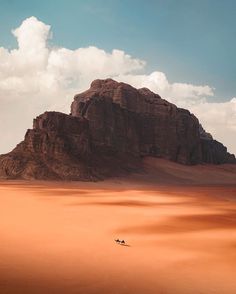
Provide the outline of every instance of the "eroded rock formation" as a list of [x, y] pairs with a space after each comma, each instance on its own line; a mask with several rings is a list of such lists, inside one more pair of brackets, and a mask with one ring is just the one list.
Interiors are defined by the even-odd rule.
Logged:
[[179, 108], [163, 99], [158, 95], [145, 88], [136, 89], [125, 83], [119, 83], [110, 79], [104, 80], [94, 80], [89, 90], [75, 96], [71, 108], [71, 115], [55, 112], [46, 112], [34, 119], [33, 128], [27, 131], [24, 140], [10, 153], [0, 156], [0, 176], [7, 178], [80, 180], [95, 180], [122, 173], [142, 169], [142, 158], [146, 156], [162, 157], [183, 164], [209, 163], [216, 164], [236, 162], [234, 155], [229, 154], [222, 144], [214, 140], [210, 134], [205, 132], [199, 123], [197, 118], [187, 110]]

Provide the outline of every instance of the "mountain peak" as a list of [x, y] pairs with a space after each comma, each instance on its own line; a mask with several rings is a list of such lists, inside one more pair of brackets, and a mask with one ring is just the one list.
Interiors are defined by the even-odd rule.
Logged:
[[234, 155], [228, 153], [226, 147], [212, 138], [201, 126], [197, 118], [187, 110], [177, 107], [146, 88], [137, 89], [127, 84], [118, 82], [110, 79], [92, 81], [90, 89], [75, 96], [71, 106], [71, 115], [55, 112], [45, 112], [34, 120], [33, 129], [29, 129], [26, 133], [25, 138], [13, 151], [5, 155], [0, 156], [0, 177], [8, 178], [82, 180], [95, 180], [118, 174], [141, 170], [143, 157], [157, 157], [188, 165], [204, 163], [218, 164], [227, 163], [236, 163]]

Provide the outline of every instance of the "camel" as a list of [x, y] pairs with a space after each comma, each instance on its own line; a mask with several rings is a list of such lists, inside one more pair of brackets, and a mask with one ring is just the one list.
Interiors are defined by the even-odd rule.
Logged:
[[115, 241], [116, 243], [121, 245], [125, 245], [125, 241], [123, 240], [115, 239]]

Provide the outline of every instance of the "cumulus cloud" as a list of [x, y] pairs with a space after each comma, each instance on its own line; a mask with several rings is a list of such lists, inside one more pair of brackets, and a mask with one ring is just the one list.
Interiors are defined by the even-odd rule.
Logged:
[[167, 78], [165, 74], [162, 72], [155, 71], [149, 75], [133, 75], [135, 74], [127, 75], [120, 75], [117, 79], [121, 81], [125, 81], [129, 83], [135, 87], [146, 87], [153, 91], [157, 93], [164, 98], [182, 107], [188, 107], [199, 103], [200, 102], [205, 102], [207, 96], [213, 96], [213, 89], [207, 85], [203, 86], [198, 86], [190, 84], [184, 83], [170, 83]]
[[33, 117], [46, 110], [56, 110], [68, 113], [73, 95], [86, 89], [93, 79], [110, 77], [117, 80], [127, 82], [136, 87], [147, 87], [158, 93], [164, 98], [182, 107], [190, 108], [200, 119], [206, 129], [212, 132], [215, 137], [230, 147], [231, 151], [236, 152], [236, 148], [231, 137], [236, 135], [236, 97], [225, 103], [208, 103], [206, 98], [214, 95], [213, 89], [207, 85], [195, 85], [177, 82], [171, 83], [163, 72], [155, 71], [150, 74], [139, 74], [145, 70], [145, 61], [132, 57], [121, 50], [115, 49], [109, 52], [93, 46], [72, 50], [49, 45], [48, 41], [52, 36], [51, 27], [34, 17], [30, 17], [23, 21], [19, 27], [12, 31], [17, 40], [18, 48], [10, 50], [0, 47], [0, 132], [3, 139], [0, 148], [0, 153], [9, 151], [22, 139], [27, 128], [31, 127]]
[[47, 42], [52, 35], [50, 26], [45, 24], [34, 17], [30, 17], [23, 21], [21, 25], [16, 29], [12, 31], [17, 40], [18, 48], [13, 50], [8, 50], [0, 46], [0, 132], [3, 139], [0, 146], [0, 153], [8, 151], [16, 145], [16, 143], [22, 140], [26, 129], [32, 126], [32, 118], [46, 110], [55, 110], [69, 112], [70, 104], [75, 93], [86, 89], [94, 78], [99, 78], [114, 77], [118, 74], [125, 74], [144, 68], [145, 62], [141, 60], [133, 58], [122, 50], [114, 50], [110, 53], [98, 48], [91, 46], [87, 48], [80, 48], [76, 50], [71, 50], [64, 48], [50, 47]]

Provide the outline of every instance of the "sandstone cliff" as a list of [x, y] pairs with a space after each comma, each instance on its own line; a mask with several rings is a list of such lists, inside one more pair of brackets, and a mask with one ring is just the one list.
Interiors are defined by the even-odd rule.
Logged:
[[236, 162], [234, 155], [229, 154], [224, 146], [215, 140], [203, 130], [196, 117], [187, 110], [179, 108], [163, 99], [146, 88], [136, 89], [125, 83], [119, 83], [107, 78], [107, 80], [94, 80], [89, 90], [74, 97], [70, 115], [56, 112], [46, 112], [34, 119], [33, 128], [27, 131], [24, 140], [10, 153], [0, 156], [0, 176], [5, 178], [87, 180], [97, 180], [113, 175], [142, 169], [142, 157], [149, 156], [165, 158], [183, 164], [191, 165], [201, 163], [209, 163], [216, 164]]

